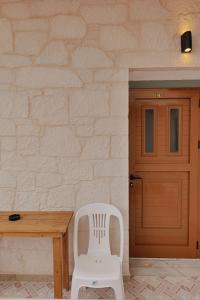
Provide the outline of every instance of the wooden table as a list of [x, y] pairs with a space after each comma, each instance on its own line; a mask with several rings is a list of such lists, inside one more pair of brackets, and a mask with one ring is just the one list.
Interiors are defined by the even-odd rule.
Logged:
[[[71, 219], [73, 215], [72, 211], [57, 212], [53, 211], [51, 212], [0, 212], [0, 237], [37, 237], [52, 238], [53, 242], [53, 261], [54, 283], [54, 298], [62, 298], [62, 287], [69, 289], [69, 279], [68, 256], [68, 227]], [[14, 213], [18, 213], [21, 215], [21, 219], [17, 221], [9, 221], [8, 216]]]

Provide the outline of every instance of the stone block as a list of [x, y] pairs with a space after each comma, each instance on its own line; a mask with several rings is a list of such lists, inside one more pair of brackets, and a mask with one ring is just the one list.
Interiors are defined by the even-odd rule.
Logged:
[[89, 239], [88, 234], [89, 236], [88, 231], [88, 225], [86, 221], [85, 223], [80, 225], [81, 231], [79, 228], [79, 246], [80, 244], [79, 249], [80, 253], [87, 253], [88, 249], [88, 245]]
[[27, 191], [29, 192], [17, 192], [16, 194], [16, 198], [14, 202], [14, 209], [17, 210], [25, 210], [30, 211], [30, 210], [34, 211], [38, 211], [40, 207], [40, 202], [42, 202], [46, 196], [44, 193], [42, 193]]
[[39, 56], [35, 61], [36, 64], [45, 65], [67, 65], [68, 63], [68, 53], [62, 41], [51, 41], [53, 42], [49, 43]]
[[76, 71], [80, 78], [84, 83], [92, 82], [93, 80], [93, 74], [92, 70], [84, 69], [80, 69], [76, 70]]
[[32, 64], [30, 57], [20, 56], [22, 55], [8, 54], [0, 54], [0, 67], [6, 67], [11, 68], [27, 66]]
[[112, 178], [111, 181], [111, 187], [110, 185], [111, 191], [111, 200], [112, 204], [117, 206], [120, 209], [124, 211], [128, 210], [127, 209], [127, 205], [129, 205], [123, 200], [128, 199], [129, 188], [128, 181], [128, 173], [125, 179], [124, 177], [118, 178]]
[[10, 22], [6, 19], [2, 18], [0, 18], [0, 53], [5, 53], [13, 51], [13, 39], [12, 30]]
[[162, 6], [161, 1], [157, 0], [145, 0], [143, 1], [137, 0], [135, 1], [131, 1], [130, 4], [130, 16], [131, 20], [136, 21], [141, 21], [156, 20], [160, 20], [160, 21], [171, 18], [169, 11]]
[[72, 72], [73, 71], [67, 69], [57, 68], [47, 67], [49, 68], [41, 67], [28, 67], [26, 68], [22, 68], [17, 70], [16, 73], [16, 85], [19, 86], [30, 88], [45, 88], [52, 87], [50, 88], [56, 87], [60, 88], [75, 87], [81, 87], [82, 83], [76, 74]]
[[55, 96], [40, 96], [32, 98], [31, 103], [31, 118], [37, 120], [40, 125], [63, 125], [67, 123], [68, 123], [68, 116], [66, 106], [66, 100], [64, 96], [57, 97]]
[[82, 6], [80, 12], [84, 19], [85, 19], [87, 23], [96, 24], [101, 24], [103, 25], [108, 24], [112, 24], [116, 25], [117, 24], [121, 24], [125, 23], [128, 18], [128, 9], [127, 5], [120, 4], [108, 5], [102, 3], [98, 5], [88, 5]]
[[28, 98], [26, 94], [19, 92], [1, 91], [0, 96], [0, 117], [7, 118], [24, 118], [28, 116]]
[[70, 124], [78, 126], [79, 125], [93, 125], [94, 121], [94, 118], [90, 117], [91, 118], [85, 117], [70, 117]]
[[[8, 252], [8, 248], [1, 248], [1, 266], [2, 274], [14, 274], [17, 268], [19, 275], [29, 274], [36, 275], [51, 274], [52, 268], [52, 260], [50, 247], [48, 251], [45, 249], [39, 251], [35, 248], [38, 243], [38, 239], [29, 239], [31, 238], [21, 239], [17, 238], [17, 247], [10, 247]], [[25, 249], [23, 246], [23, 240], [27, 240], [32, 247], [29, 249]], [[33, 261], [37, 261], [38, 263], [34, 265]], [[14, 238], [11, 239], [13, 243]], [[7, 261], [12, 262], [8, 264]], [[44, 239], [47, 244], [49, 243]]]
[[0, 119], [0, 136], [14, 136], [15, 134], [15, 124], [12, 120], [4, 119]]
[[127, 158], [128, 156], [128, 135], [126, 136], [112, 136], [111, 139], [111, 157], [114, 158]]
[[36, 186], [42, 188], [46, 189], [59, 186], [62, 182], [62, 176], [60, 174], [52, 173], [41, 173], [36, 175]]
[[109, 156], [110, 145], [110, 141], [109, 137], [105, 137], [101, 136], [97, 137], [93, 136], [95, 137], [87, 138], [87, 139], [81, 155], [82, 158], [91, 159], [101, 159], [108, 158]]
[[5, 239], [3, 245], [5, 245], [5, 248], [9, 247], [17, 249], [23, 247], [24, 250], [32, 250], [33, 248], [37, 251], [38, 250], [42, 250], [47, 251], [45, 250], [50, 250], [52, 243], [51, 239], [45, 240], [47, 239], [36, 238], [34, 239], [30, 237], [28, 239], [28, 237], [24, 239], [21, 239], [19, 244], [19, 238]]
[[38, 156], [38, 155], [36, 156], [31, 156], [27, 157], [27, 160], [28, 170], [36, 172], [57, 172], [58, 170], [56, 162], [56, 159], [52, 157], [42, 156]]
[[93, 176], [93, 170], [92, 166], [89, 162], [85, 161], [81, 161], [77, 159], [73, 159], [61, 158], [60, 162], [59, 167], [60, 172], [64, 174], [65, 178], [65, 180], [91, 180]]
[[[83, 5], [99, 5], [99, 0], [79, 0], [82, 6]], [[117, 0], [118, 1], [114, 0], [101, 0], [101, 4], [104, 5], [114, 4], [119, 2], [121, 1], [121, 2], [125, 0]]]
[[34, 173], [26, 172], [21, 172], [17, 174], [17, 191], [34, 191], [35, 187], [35, 175]]
[[39, 138], [34, 136], [21, 136], [17, 137], [17, 149], [19, 154], [26, 155], [33, 155], [38, 153], [39, 149]]
[[80, 4], [80, 1], [78, 0], [73, 1], [69, 0], [45, 0], [41, 1], [33, 2], [31, 0], [30, 4], [31, 10], [33, 16], [39, 17], [43, 17], [54, 16], [58, 14], [65, 14], [76, 13], [79, 8]]
[[128, 134], [128, 120], [125, 118], [120, 118], [114, 117], [112, 118], [103, 118], [96, 120], [95, 127], [95, 134], [98, 135], [123, 135]]
[[138, 43], [136, 37], [129, 31], [123, 27], [121, 26], [103, 26], [100, 31], [100, 47], [108, 51], [128, 50], [133, 49], [131, 50], [136, 50], [138, 47]]
[[94, 176], [97, 177], [113, 177], [124, 176], [128, 176], [128, 166], [127, 159], [114, 159], [110, 160], [104, 160], [94, 163]]
[[16, 187], [16, 178], [11, 172], [1, 171], [0, 172], [0, 188], [12, 188]]
[[83, 137], [87, 137], [92, 136], [94, 132], [94, 128], [93, 125], [80, 125], [82, 126], [77, 126], [76, 130], [76, 134], [79, 136]]
[[[38, 1], [35, 3], [30, 3], [32, 11], [32, 13], [34, 16], [41, 17], [45, 16], [45, 17], [49, 16], [53, 16], [60, 13], [67, 14], [68, 12], [68, 6], [67, 8], [65, 4], [64, 6], [64, 1], [58, 0], [44, 0], [42, 1]], [[61, 10], [61, 3], [63, 4], [62, 11]], [[65, 3], [67, 2], [69, 1], [65, 1]]]
[[[161, 51], [156, 53], [156, 56], [154, 52], [155, 51], [141, 51], [140, 53], [126, 52], [119, 54], [119, 55], [116, 61], [117, 65], [123, 68], [127, 67], [128, 68], [161, 68], [169, 68], [180, 67], [184, 64], [188, 64], [189, 63], [188, 59], [187, 62], [182, 55], [181, 57], [179, 52], [168, 52], [167, 56], [165, 51]], [[190, 67], [193, 67], [198, 65], [199, 61], [199, 57], [197, 56], [190, 61]]]
[[64, 185], [50, 190], [46, 205], [47, 205], [47, 209], [52, 209], [61, 210], [72, 209], [74, 206], [75, 197], [75, 193], [73, 185]]
[[124, 83], [113, 84], [111, 90], [111, 98], [110, 103], [111, 115], [114, 116], [128, 116], [128, 103], [129, 99], [128, 92], [128, 82]]
[[13, 21], [13, 30], [16, 31], [21, 31], [25, 32], [26, 31], [30, 32], [35, 31], [48, 31], [48, 20], [46, 19], [30, 18], [32, 19], [29, 19]]
[[78, 116], [82, 117], [85, 116], [94, 117], [107, 116], [109, 113], [109, 94], [107, 91], [95, 90], [88, 90], [84, 89], [86, 90], [78, 90], [71, 94], [70, 99], [70, 116]]
[[35, 55], [39, 54], [39, 53], [47, 41], [47, 33], [43, 32], [16, 32], [15, 35], [15, 51], [17, 54], [24, 55]]
[[175, 50], [176, 48], [173, 38], [174, 34], [172, 31], [170, 34], [170, 32], [165, 24], [156, 22], [144, 22], [146, 23], [142, 24], [141, 31], [140, 45], [141, 49], [146, 50], [144, 51], [153, 50], [151, 51], [156, 50], [156, 52], [159, 48], [159, 51], [170, 50]]
[[106, 179], [95, 179], [97, 180], [89, 181], [82, 181], [79, 183], [76, 202], [76, 207], [78, 208], [84, 205], [91, 203], [100, 202], [109, 203], [110, 201], [110, 192], [109, 181]]
[[125, 82], [127, 83], [129, 79], [128, 76], [128, 70], [126, 69], [120, 69], [122, 70], [115, 68], [117, 69], [110, 69], [96, 70], [94, 74], [95, 82]]
[[20, 155], [19, 155], [14, 152], [3, 152], [2, 150], [1, 155], [1, 166], [2, 170], [20, 171], [22, 171], [26, 169], [26, 162], [24, 158]]
[[9, 18], [16, 19], [23, 19], [28, 18], [31, 16], [29, 6], [27, 2], [16, 2], [12, 3], [6, 3], [2, 5], [1, 10], [2, 15]]
[[24, 118], [28, 117], [28, 109], [29, 111], [28, 104], [28, 95], [27, 97], [26, 93], [20, 92], [16, 92], [18, 93], [13, 92], [11, 95], [12, 99], [12, 108], [10, 112], [9, 116], [13, 118]]
[[67, 90], [64, 88], [57, 88], [57, 89], [49, 87], [49, 88], [44, 89], [43, 93], [36, 95], [35, 96], [41, 95], [40, 96], [44, 94], [46, 96], [62, 97], [64, 97], [68, 98], [69, 92], [69, 90]]
[[40, 126], [35, 124], [30, 120], [25, 120], [28, 122], [25, 122], [22, 124], [17, 125], [17, 135], [20, 136], [40, 136], [41, 134], [41, 130]]
[[189, 0], [177, 0], [175, 1], [171, 0], [167, 1], [163, 0], [160, 0], [160, 3], [163, 7], [165, 9], [171, 13], [172, 13], [173, 16], [177, 17], [177, 15], [187, 15], [192, 14], [195, 12], [199, 12], [200, 8], [200, 4], [199, 1]]
[[5, 3], [16, 2], [16, 0], [1, 0], [1, 3]]
[[14, 73], [11, 71], [7, 69], [0, 69], [0, 84], [13, 84], [14, 82]]
[[84, 37], [86, 33], [86, 24], [81, 17], [77, 16], [71, 16], [57, 15], [52, 19], [50, 29], [50, 37], [56, 39], [80, 39]]
[[75, 67], [80, 68], [95, 68], [112, 67], [113, 63], [111, 59], [101, 50], [97, 48], [89, 47], [80, 47], [82, 48], [77, 48], [73, 53], [72, 58], [72, 62]]
[[74, 157], [79, 156], [81, 151], [81, 147], [79, 141], [70, 129], [66, 127], [50, 127], [45, 129], [45, 133], [43, 137], [41, 139], [41, 154], [43, 155], [56, 156], [63, 156]]
[[11, 211], [12, 209], [13, 202], [14, 198], [14, 194], [12, 190], [7, 189], [3, 188], [4, 189], [0, 189], [0, 210], [3, 211]]
[[1, 151], [15, 151], [16, 149], [16, 137], [2, 137], [1, 140]]

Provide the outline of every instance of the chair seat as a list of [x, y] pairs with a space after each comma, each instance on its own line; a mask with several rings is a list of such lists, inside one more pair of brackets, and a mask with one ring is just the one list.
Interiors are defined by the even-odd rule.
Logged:
[[83, 279], [96, 281], [105, 280], [116, 280], [120, 277], [121, 273], [121, 266], [120, 259], [119, 257], [114, 255], [110, 256], [100, 256], [84, 255], [80, 255], [77, 259], [73, 275], [78, 279]]

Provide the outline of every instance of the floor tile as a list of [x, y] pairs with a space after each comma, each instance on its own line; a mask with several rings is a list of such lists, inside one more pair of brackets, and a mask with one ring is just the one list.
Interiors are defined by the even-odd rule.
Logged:
[[[151, 259], [130, 259], [130, 266], [131, 274], [130, 278], [126, 278], [124, 281], [126, 300], [186, 300], [200, 300], [200, 260], [167, 260], [157, 259], [159, 260]], [[53, 298], [53, 282], [15, 281], [0, 281], [0, 298]], [[98, 289], [82, 288], [79, 295], [80, 299], [114, 299], [114, 292], [110, 288], [102, 289]], [[70, 292], [64, 291], [64, 299], [70, 299]]]

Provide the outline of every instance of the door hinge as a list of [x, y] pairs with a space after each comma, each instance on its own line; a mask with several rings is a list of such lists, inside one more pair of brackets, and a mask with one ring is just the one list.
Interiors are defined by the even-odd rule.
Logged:
[[200, 107], [200, 98], [199, 100], [199, 109]]
[[196, 248], [198, 251], [199, 247], [199, 241], [197, 239], [196, 244]]
[[198, 140], [198, 149], [200, 149], [200, 140]]

